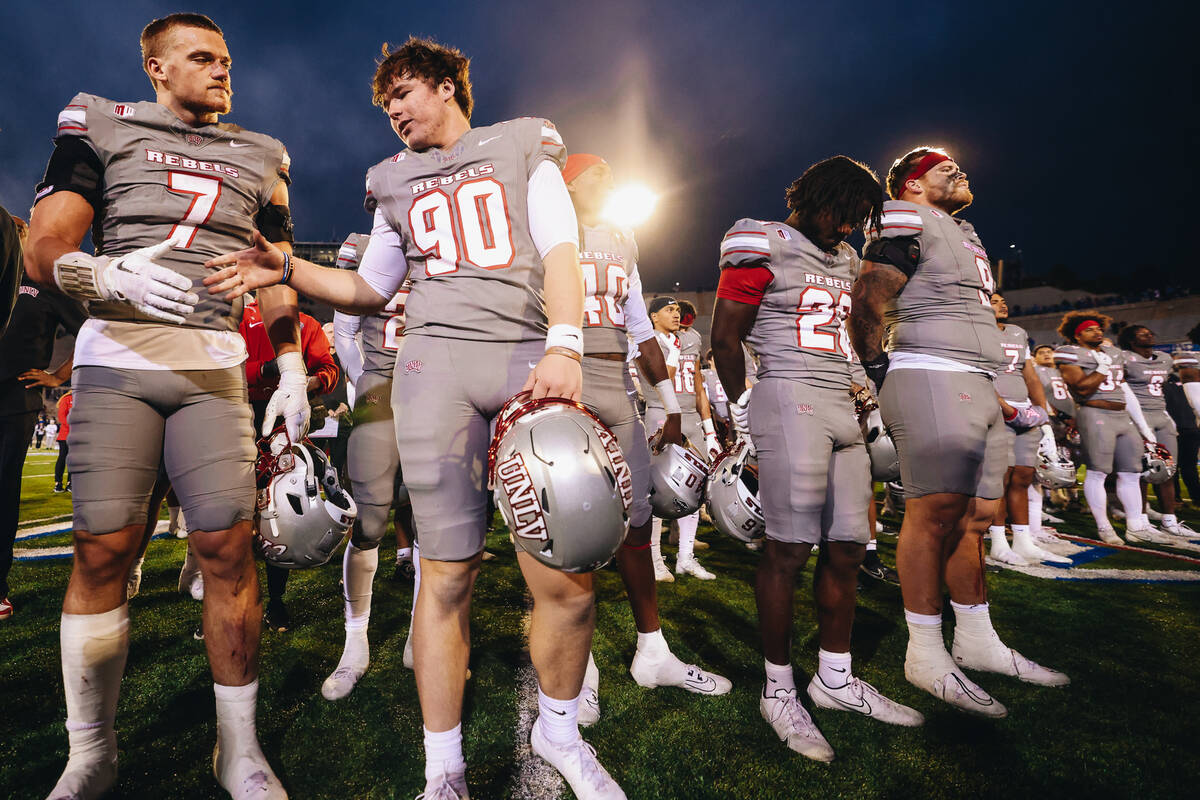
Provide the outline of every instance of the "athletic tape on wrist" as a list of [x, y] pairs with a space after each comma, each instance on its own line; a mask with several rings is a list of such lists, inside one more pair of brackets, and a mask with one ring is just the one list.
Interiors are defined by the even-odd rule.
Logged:
[[275, 362], [279, 370], [281, 375], [286, 372], [298, 372], [302, 374], [306, 374], [305, 364], [303, 358], [299, 352], [290, 352], [281, 354], [276, 357]]
[[551, 325], [547, 333], [545, 346], [547, 351], [553, 347], [562, 347], [570, 350], [582, 356], [583, 350], [582, 330], [578, 327], [566, 324]]
[[681, 408], [674, 390], [672, 381], [668, 378], [655, 384], [655, 388], [659, 394], [662, 401], [664, 409], [667, 414], [681, 414]]
[[715, 426], [711, 418], [707, 418], [702, 420], [702, 427], [703, 431], [707, 434], [715, 434]]
[[96, 274], [97, 258], [78, 251], [61, 255], [54, 263], [54, 277], [56, 285], [67, 295], [84, 300], [103, 300]]

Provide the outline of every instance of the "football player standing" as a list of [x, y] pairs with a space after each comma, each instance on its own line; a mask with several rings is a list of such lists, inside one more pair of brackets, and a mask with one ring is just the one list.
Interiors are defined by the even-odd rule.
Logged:
[[[817, 761], [830, 761], [835, 754], [798, 699], [791, 656], [795, 580], [815, 545], [820, 545], [814, 583], [820, 645], [817, 670], [806, 691], [818, 707], [857, 712], [895, 725], [918, 726], [923, 715], [886, 697], [852, 674], [850, 649], [858, 573], [869, 537], [870, 466], [851, 391], [850, 342], [844, 326], [859, 258], [844, 240], [868, 219], [878, 223], [883, 195], [875, 175], [859, 163], [840, 155], [813, 165], [786, 191], [790, 217], [783, 223], [741, 219], [722, 240], [712, 343], [718, 374], [729, 396], [739, 395], [730, 413], [757, 450], [760, 498], [766, 523], [766, 540], [758, 566], [755, 589], [766, 675], [759, 711], [789, 748]], [[742, 340], [747, 338], [760, 358], [757, 385], [745, 393]]]
[[[645, 427], [634, 404], [635, 387], [625, 365], [630, 348], [639, 348], [639, 373], [647, 376], [664, 411], [662, 443], [682, 443], [680, 405], [660, 347], [652, 345], [656, 336], [642, 294], [637, 245], [632, 232], [603, 221], [602, 213], [613, 186], [612, 170], [606, 161], [592, 154], [571, 154], [562, 173], [577, 213], [580, 233], [580, 264], [585, 288], [583, 338], [584, 353], [582, 402], [614, 432], [632, 473], [634, 503], [629, 534], [617, 554], [617, 564], [627, 591], [637, 630], [637, 647], [629, 672], [642, 687], [677, 686], [698, 694], [719, 695], [730, 691], [731, 681], [680, 661], [671, 652], [661, 630], [653, 563], [650, 550], [651, 520], [649, 465], [650, 456]], [[591, 724], [599, 719], [599, 671], [590, 657], [579, 711], [581, 724]]]
[[[940, 150], [920, 146], [896, 160], [889, 171], [882, 223], [868, 238], [861, 275], [855, 284], [849, 330], [854, 347], [879, 391], [880, 410], [898, 448], [906, 508], [896, 555], [909, 636], [904, 673], [910, 682], [962, 710], [990, 717], [1004, 717], [1008, 710], [963, 674], [960, 667], [1011, 674], [1030, 682], [1061, 686], [1069, 681], [1064, 674], [1041, 667], [1003, 644], [991, 625], [983, 566], [983, 535], [1003, 490], [1003, 419], [990, 372], [1001, 357], [998, 331], [990, 304], [994, 284], [987, 255], [972, 225], [953, 216], [973, 200], [967, 179], [951, 156]], [[945, 647], [942, 631], [942, 581], [948, 586], [956, 619], [952, 656]]]
[[[406, 304], [406, 333], [393, 377], [392, 404], [401, 463], [421, 541], [421, 584], [412, 626], [416, 676], [425, 728], [426, 797], [467, 797], [461, 723], [464, 682], [468, 664], [470, 600], [486, 532], [485, 472], [492, 420], [509, 398], [526, 388], [534, 399], [557, 397], [578, 401], [581, 389], [583, 286], [578, 260], [577, 220], [560, 171], [565, 161], [565, 146], [553, 125], [542, 118], [524, 118], [472, 129], [469, 60], [458, 50], [414, 38], [381, 60], [374, 79], [374, 96], [407, 149], [369, 170], [368, 199], [376, 204], [371, 241], [357, 272], [323, 268], [292, 257], [259, 238], [254, 247], [209, 262], [226, 268], [208, 277], [209, 291], [228, 297], [252, 287], [282, 283], [349, 313], [378, 313], [410, 277], [413, 286]], [[531, 748], [562, 773], [579, 798], [625, 797], [578, 731], [577, 711], [594, 623], [592, 575], [561, 572], [541, 564], [521, 550], [517, 557], [534, 599], [529, 637], [531, 657], [539, 678], [539, 715], [532, 729]]]
[[[220, 783], [235, 798], [282, 798], [287, 796], [259, 747], [255, 726], [261, 599], [250, 544], [255, 505], [254, 438], [243, 368], [247, 350], [237, 331], [242, 299], [199, 295], [206, 259], [265, 237], [286, 253], [292, 240], [288, 200], [288, 155], [279, 140], [217, 121], [231, 109], [230, 56], [219, 27], [201, 14], [174, 14], [150, 23], [141, 34], [143, 65], [157, 93], [155, 102], [119, 103], [79, 93], [59, 116], [56, 143], [34, 209], [25, 268], [37, 281], [88, 302], [92, 318], [83, 326], [75, 345], [69, 464], [74, 494], [75, 562], [63, 605], [61, 640], [70, 759], [50, 798], [97, 798], [116, 781], [117, 749], [113, 724], [129, 640], [126, 578], [139, 545], [160, 460], [164, 465], [192, 529], [190, 542], [205, 577], [204, 630], [214, 680], [218, 721], [214, 771]], [[293, 438], [307, 427], [306, 375], [299, 351], [295, 292], [281, 287], [261, 293], [263, 316], [279, 358], [280, 386], [269, 404], [268, 425], [282, 412]], [[94, 230], [95, 256], [78, 249], [89, 229]]]

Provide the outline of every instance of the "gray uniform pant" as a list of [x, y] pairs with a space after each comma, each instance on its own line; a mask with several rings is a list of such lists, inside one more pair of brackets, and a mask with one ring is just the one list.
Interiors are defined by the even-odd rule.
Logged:
[[1152, 430], [1158, 443], [1164, 446], [1170, 453], [1172, 457], [1178, 464], [1178, 432], [1174, 421], [1165, 410], [1143, 411], [1148, 425]]
[[650, 456], [645, 426], [637, 412], [634, 398], [636, 389], [623, 361], [615, 361], [584, 357], [582, 364], [583, 380], [582, 401], [615, 435], [630, 470], [633, 487], [633, 502], [629, 513], [631, 527], [637, 527], [645, 523], [651, 515], [649, 468]]
[[1126, 410], [1109, 410], [1080, 405], [1075, 418], [1080, 435], [1085, 464], [1089, 469], [1108, 474], [1114, 472], [1141, 472], [1141, 457], [1144, 450], [1143, 439]]

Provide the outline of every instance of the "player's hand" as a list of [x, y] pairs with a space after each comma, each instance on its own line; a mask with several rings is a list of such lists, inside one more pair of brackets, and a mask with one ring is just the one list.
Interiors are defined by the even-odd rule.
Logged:
[[254, 290], [275, 285], [281, 282], [284, 276], [285, 260], [283, 251], [271, 244], [259, 232], [254, 231], [254, 247], [217, 257], [206, 262], [204, 266], [219, 269], [204, 279], [203, 283], [212, 295], [222, 295], [225, 300], [232, 300]]
[[1038, 454], [1050, 460], [1054, 460], [1057, 456], [1058, 450], [1057, 443], [1054, 435], [1053, 430], [1049, 424], [1045, 424], [1041, 426], [1042, 436], [1038, 448]]
[[705, 440], [709, 463], [715, 462], [716, 458], [720, 455], [723, 449], [715, 433], [706, 433]]
[[128, 304], [145, 315], [164, 322], [182, 323], [199, 302], [199, 296], [191, 291], [193, 281], [174, 270], [157, 264], [155, 260], [173, 248], [173, 243], [165, 241], [156, 245], [138, 249], [120, 257], [89, 256], [82, 253], [67, 254], [55, 262], [56, 281], [71, 294], [81, 296], [64, 286], [64, 279], [68, 272], [74, 273], [77, 280], [90, 276], [93, 292], [86, 294], [90, 300], [99, 295], [100, 299]]
[[293, 442], [299, 441], [309, 430], [310, 407], [306, 391], [308, 381], [301, 355], [295, 351], [279, 355], [276, 359], [280, 372], [279, 385], [270, 398], [264, 413], [262, 435], [267, 436], [275, 427], [275, 420], [282, 415], [289, 436]]
[[40, 369], [30, 369], [19, 375], [18, 379], [23, 382], [27, 389], [38, 387], [54, 388], [60, 386], [65, 380], [53, 374]]
[[532, 370], [522, 390], [531, 392], [532, 399], [539, 399], [544, 397], [561, 398], [578, 403], [581, 396], [582, 376], [580, 362], [568, 356], [556, 353], [546, 353]]
[[744, 393], [739, 397], [737, 401], [729, 401], [730, 416], [736, 433], [749, 440], [749, 432], [748, 404], [752, 389], [746, 389]]
[[674, 444], [679, 446], [683, 446], [683, 440], [681, 418], [681, 414], [668, 414], [659, 435], [656, 438], [653, 445], [653, 449], [655, 453], [661, 452], [666, 444]]

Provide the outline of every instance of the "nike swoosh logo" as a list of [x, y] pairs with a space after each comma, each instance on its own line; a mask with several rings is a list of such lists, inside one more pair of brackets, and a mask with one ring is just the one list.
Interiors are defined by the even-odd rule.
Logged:
[[482, 140], [478, 143], [479, 147], [485, 145], [501, 137], [498, 134], [497, 136], [489, 137], [488, 139]]
[[230, 146], [235, 148], [251, 146], [251, 143], [231, 141]]
[[529, 369], [537, 368], [538, 362], [534, 361], [528, 362]]
[[698, 680], [689, 678], [685, 683], [689, 686], [694, 687], [698, 692], [709, 693], [715, 690], [716, 686], [715, 680], [709, 676], [705, 676], [704, 680]]
[[561, 716], [565, 716], [565, 711], [560, 711], [556, 709], [548, 709], [552, 712], [557, 714]]

